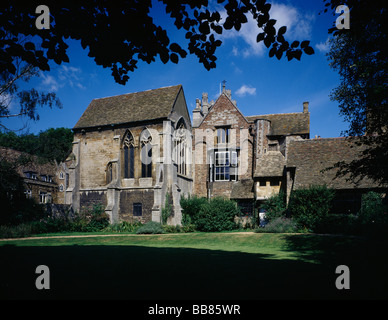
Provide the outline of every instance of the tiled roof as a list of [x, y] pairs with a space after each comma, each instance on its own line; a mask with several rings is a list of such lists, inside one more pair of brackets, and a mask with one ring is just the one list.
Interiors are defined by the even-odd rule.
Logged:
[[257, 159], [256, 168], [255, 167], [254, 177], [279, 177], [284, 175], [284, 170], [286, 162], [285, 158], [280, 151], [269, 151]]
[[326, 185], [335, 189], [366, 188], [372, 188], [377, 187], [376, 183], [367, 178], [363, 178], [358, 184], [348, 181], [349, 176], [334, 178], [338, 169], [324, 170], [331, 167], [336, 163], [342, 161], [349, 162], [357, 158], [359, 154], [362, 150], [362, 146], [355, 145], [355, 139], [337, 138], [323, 138], [318, 139], [291, 141], [288, 147], [287, 160], [287, 167], [296, 167], [294, 184], [294, 188], [307, 187], [310, 185]]
[[177, 96], [182, 86], [178, 85], [139, 92], [120, 95], [92, 100], [91, 102], [73, 129], [103, 126], [108, 125], [150, 120], [164, 118], [168, 117], [171, 112]]
[[22, 161], [22, 164], [17, 166], [17, 171], [21, 177], [25, 177], [25, 172], [33, 172], [37, 174], [39, 179], [39, 175], [50, 175], [55, 179], [57, 169], [57, 165], [52, 162], [48, 162], [41, 159], [36, 156], [32, 155], [19, 151], [7, 148], [0, 147], [0, 159], [4, 159], [10, 162]]
[[309, 112], [302, 112], [298, 113], [274, 114], [265, 115], [247, 116], [246, 117], [247, 120], [252, 122], [259, 119], [263, 119], [271, 121], [271, 135], [279, 135], [302, 134], [309, 134], [310, 130], [310, 116]]
[[250, 199], [254, 197], [253, 184], [253, 180], [251, 179], [245, 179], [233, 183], [232, 188], [230, 199]]

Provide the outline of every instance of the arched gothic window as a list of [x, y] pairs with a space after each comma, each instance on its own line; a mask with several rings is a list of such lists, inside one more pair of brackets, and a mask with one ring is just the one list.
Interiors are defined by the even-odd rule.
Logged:
[[152, 137], [150, 133], [146, 128], [145, 130], [143, 130], [140, 136], [141, 155], [142, 171], [142, 177], [152, 177], [152, 147], [151, 143], [152, 141]]
[[125, 137], [123, 141], [124, 159], [124, 178], [134, 178], [134, 148], [135, 150], [134, 144], [134, 140], [132, 134], [128, 132]]
[[186, 132], [187, 134], [186, 128], [183, 122], [178, 125], [178, 129], [174, 131], [174, 159], [177, 164], [177, 171], [179, 174], [186, 175], [188, 174], [187, 162], [188, 158], [188, 150]]

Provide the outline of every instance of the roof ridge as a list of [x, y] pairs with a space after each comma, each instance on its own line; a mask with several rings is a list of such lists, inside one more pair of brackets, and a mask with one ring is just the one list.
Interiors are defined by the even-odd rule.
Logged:
[[269, 114], [257, 115], [245, 116], [248, 117], [258, 117], [267, 116], [276, 115], [274, 116], [283, 115], [288, 115], [303, 114], [308, 114], [304, 112], [294, 112], [292, 113], [275, 113]]
[[109, 96], [105, 97], [95, 98], [92, 100], [97, 100], [110, 98], [115, 97], [127, 95], [139, 93], [143, 93], [144, 92], [157, 90], [169, 88], [173, 87], [182, 86], [181, 84], [177, 84], [179, 85], [174, 85], [162, 87], [158, 88], [150, 89], [139, 91], [131, 92], [120, 94]]

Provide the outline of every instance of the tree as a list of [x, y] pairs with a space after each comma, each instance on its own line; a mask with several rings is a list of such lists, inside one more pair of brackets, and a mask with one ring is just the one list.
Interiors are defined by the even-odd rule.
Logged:
[[46, 160], [51, 161], [55, 160], [58, 162], [64, 161], [71, 151], [73, 138], [73, 132], [67, 128], [51, 128], [45, 131], [41, 131], [38, 135], [32, 134], [28, 134], [18, 135], [13, 132], [0, 133], [0, 146], [28, 153], [29, 154], [38, 156]]
[[[31, 88], [32, 89], [20, 89], [21, 83], [27, 83], [31, 78], [40, 76], [39, 68], [28, 63], [19, 57], [15, 57], [13, 61], [13, 72], [5, 68], [0, 70], [0, 121], [2, 118], [25, 117], [34, 120], [39, 120], [39, 115], [37, 112], [37, 107], [53, 106], [62, 107], [60, 100], [56, 97], [55, 93], [48, 93]], [[15, 45], [21, 46], [29, 42], [30, 37], [26, 36], [17, 36], [15, 39]], [[10, 131], [11, 130], [0, 122], [0, 128], [6, 131]], [[11, 104], [17, 105], [18, 111], [10, 112], [16, 108], [10, 108]], [[4, 47], [6, 51], [10, 47], [6, 45]], [[22, 128], [16, 131], [24, 130]]]
[[[348, 163], [339, 162], [334, 166], [340, 169], [336, 176], [343, 176], [350, 173], [350, 179], [357, 181], [367, 176], [380, 184], [388, 183], [388, 118], [387, 95], [388, 91], [387, 74], [388, 61], [387, 56], [387, 10], [383, 1], [366, 2], [358, 0], [352, 0], [347, 3], [350, 9], [350, 29], [343, 29], [339, 30], [334, 27], [328, 31], [333, 34], [328, 55], [330, 66], [340, 74], [340, 85], [331, 92], [331, 99], [339, 103], [340, 113], [349, 124], [349, 129], [342, 133], [347, 136], [358, 136], [357, 144], [364, 146], [359, 158]], [[334, 10], [342, 1], [332, 0], [325, 4]]]
[[[27, 2], [10, 0], [4, 0], [0, 6], [0, 18], [2, 22], [0, 29], [0, 72], [6, 71], [11, 74], [16, 74], [15, 58], [19, 58], [27, 64], [44, 71], [50, 69], [50, 60], [58, 64], [68, 62], [66, 38], [79, 40], [84, 49], [88, 48], [90, 57], [94, 58], [96, 64], [111, 69], [115, 81], [124, 85], [129, 78], [128, 73], [136, 70], [139, 59], [150, 64], [158, 56], [163, 63], [172, 62], [177, 64], [180, 58], [185, 58], [188, 52], [197, 56], [200, 62], [208, 70], [216, 67], [216, 50], [222, 43], [216, 36], [233, 28], [238, 31], [251, 15], [257, 22], [258, 29], [257, 42], [263, 41], [266, 47], [270, 48], [269, 55], [281, 59], [284, 53], [288, 60], [301, 58], [302, 52], [313, 55], [314, 51], [307, 41], [293, 41], [291, 44], [285, 40], [286, 27], [275, 29], [276, 20], [270, 18], [269, 11], [272, 5], [263, 0], [228, 1], [218, 0], [218, 6], [226, 11], [226, 19], [222, 22], [220, 13], [216, 10], [209, 11], [208, 0], [184, 0], [180, 1], [170, 0], [158, 0], [165, 5], [166, 14], [170, 16], [177, 29], [183, 29], [188, 43], [186, 51], [180, 44], [170, 41], [166, 29], [155, 24], [150, 14], [151, 0], [124, 0], [116, 1], [94, 0], [82, 1], [48, 0], [44, 2], [50, 11], [50, 28], [41, 30], [35, 26], [37, 15], [35, 11], [39, 3], [32, 1]], [[16, 39], [21, 35], [30, 36], [35, 40], [19, 44]]]

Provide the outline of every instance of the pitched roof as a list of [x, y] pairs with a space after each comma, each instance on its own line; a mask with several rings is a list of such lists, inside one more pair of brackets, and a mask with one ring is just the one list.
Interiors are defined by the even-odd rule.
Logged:
[[133, 122], [150, 120], [164, 118], [168, 117], [171, 112], [178, 94], [182, 87], [181, 85], [176, 85], [167, 87], [139, 92], [131, 93], [109, 97], [96, 99], [92, 100], [88, 107], [74, 127], [75, 129]]
[[291, 141], [288, 147], [287, 156], [287, 167], [296, 167], [294, 183], [294, 188], [307, 187], [310, 185], [324, 185], [336, 189], [365, 188], [372, 188], [379, 187], [371, 180], [364, 177], [358, 184], [346, 180], [349, 176], [334, 178], [338, 169], [333, 169], [322, 172], [324, 170], [331, 167], [336, 163], [342, 161], [349, 162], [357, 158], [359, 154], [362, 150], [362, 146], [359, 146], [354, 143], [354, 139], [338, 138], [322, 138], [324, 139], [301, 140]]
[[256, 167], [254, 173], [254, 177], [278, 177], [283, 176], [286, 160], [282, 153], [279, 151], [269, 151], [257, 159]]
[[245, 179], [233, 183], [230, 198], [233, 199], [251, 199], [254, 197], [253, 184], [253, 180], [251, 179]]
[[24, 177], [24, 172], [34, 172], [40, 175], [49, 175], [55, 177], [58, 167], [56, 163], [52, 162], [48, 162], [34, 155], [31, 155], [27, 153], [15, 150], [8, 148], [0, 147], [0, 159], [4, 159], [10, 162], [15, 163], [20, 160], [22, 164], [18, 164], [16, 170], [20, 176]]
[[249, 121], [253, 122], [259, 119], [263, 119], [271, 121], [271, 135], [279, 135], [302, 134], [309, 134], [310, 130], [310, 116], [309, 112], [301, 112], [299, 113], [273, 114], [264, 115], [246, 116], [245, 118]]

